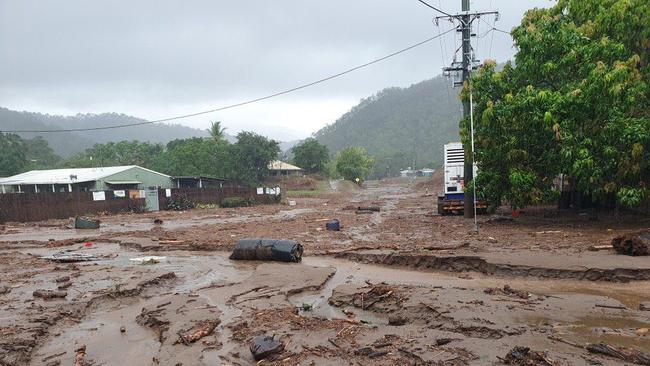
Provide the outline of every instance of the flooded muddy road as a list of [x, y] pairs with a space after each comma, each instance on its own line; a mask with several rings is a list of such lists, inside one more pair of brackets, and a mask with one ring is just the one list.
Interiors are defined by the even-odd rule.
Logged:
[[[133, 365], [248, 365], [257, 364], [249, 348], [256, 336], [269, 336], [280, 345], [258, 364], [273, 365], [611, 365], [644, 364], [596, 353], [584, 346], [604, 344], [650, 354], [650, 264], [647, 257], [629, 258], [606, 251], [589, 252], [586, 245], [606, 243], [616, 233], [646, 225], [612, 221], [592, 222], [583, 218], [561, 219], [536, 214], [515, 220], [481, 217], [481, 236], [471, 232], [471, 225], [458, 217], [440, 217], [433, 213], [430, 186], [407, 181], [370, 184], [366, 189], [346, 194], [330, 193], [322, 197], [296, 198], [296, 206], [279, 205], [103, 217], [101, 230], [79, 231], [65, 228], [66, 220], [35, 224], [9, 224], [0, 235], [0, 365]], [[267, 237], [299, 240], [306, 248], [302, 264], [232, 261], [227, 257], [237, 239], [246, 237]], [[62, 263], [42, 258], [63, 251], [67, 256], [92, 257], [93, 261]], [[324, 221], [335, 217], [341, 219], [342, 231], [324, 231]], [[531, 348], [524, 358], [514, 360], [509, 352], [516, 346]], [[356, 206], [377, 205], [381, 211], [357, 215]], [[152, 218], [162, 218], [164, 225], [155, 225]]]
[[[54, 264], [38, 258], [52, 249], [30, 249], [1, 253], [3, 268], [2, 283], [9, 285], [10, 291], [2, 296], [1, 323], [3, 364], [54, 365], [72, 364], [79, 348], [85, 345], [85, 360], [98, 365], [175, 365], [254, 364], [248, 341], [255, 335], [273, 335], [285, 344], [285, 349], [275, 359], [278, 364], [473, 364], [494, 364], [514, 346], [519, 345], [548, 351], [548, 357], [568, 365], [591, 364], [600, 358], [557, 339], [580, 344], [604, 342], [650, 351], [650, 338], [645, 333], [650, 326], [650, 313], [637, 310], [640, 304], [650, 300], [650, 282], [637, 282], [622, 286], [612, 283], [581, 281], [494, 278], [475, 273], [463, 276], [383, 267], [327, 257], [307, 257], [299, 264], [245, 262], [229, 261], [228, 253], [176, 251], [153, 254], [166, 257], [146, 266], [128, 259], [150, 254], [126, 250], [113, 243], [97, 243], [92, 247], [77, 250], [88, 254], [112, 256], [101, 261], [70, 264]], [[54, 290], [64, 282], [66, 298], [45, 300], [31, 296], [36, 289]], [[32, 268], [20, 268], [9, 263], [30, 263]], [[600, 359], [603, 364], [624, 364], [611, 359]], [[197, 332], [194, 341], [183, 340]]]

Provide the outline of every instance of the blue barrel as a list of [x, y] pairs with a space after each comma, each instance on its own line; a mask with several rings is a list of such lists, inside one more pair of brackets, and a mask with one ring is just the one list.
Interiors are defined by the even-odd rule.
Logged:
[[338, 219], [334, 219], [326, 223], [326, 229], [328, 230], [335, 231], [339, 231], [340, 229], [340, 223]]

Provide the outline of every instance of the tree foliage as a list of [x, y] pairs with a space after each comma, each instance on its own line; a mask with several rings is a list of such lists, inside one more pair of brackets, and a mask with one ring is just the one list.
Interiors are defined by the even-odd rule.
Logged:
[[27, 164], [27, 160], [25, 154], [25, 145], [23, 140], [17, 135], [0, 133], [0, 177], [4, 177], [14, 175], [22, 172]]
[[96, 144], [81, 153], [76, 154], [64, 164], [69, 167], [94, 167], [124, 165], [137, 165], [150, 168], [154, 166], [157, 160], [164, 151], [164, 146], [161, 144], [154, 144], [146, 142], [134, 141], [122, 141], [118, 142], [111, 142], [103, 144]]
[[232, 155], [236, 163], [235, 178], [248, 183], [254, 183], [263, 181], [268, 175], [269, 171], [268, 169], [269, 163], [277, 158], [280, 152], [279, 144], [276, 140], [269, 139], [253, 132], [244, 131], [237, 134], [237, 142], [232, 145]]
[[57, 167], [62, 163], [62, 158], [56, 154], [43, 137], [39, 136], [24, 140], [25, 154], [27, 160], [27, 164], [24, 170], [43, 169], [49, 169], [53, 167]]
[[[645, 0], [562, 0], [552, 8], [530, 10], [512, 33], [518, 51], [514, 63], [507, 63], [499, 72], [493, 62], [488, 62], [472, 80], [472, 91], [475, 102], [476, 157], [479, 164], [478, 189], [496, 204], [505, 199], [515, 206], [520, 207], [541, 202], [553, 196], [553, 180], [562, 173], [575, 189], [597, 202], [615, 198], [619, 204], [630, 206], [639, 204], [647, 196], [650, 179], [650, 42], [650, 11]], [[464, 141], [468, 142], [468, 120], [463, 120], [460, 126]], [[466, 84], [462, 96], [467, 99], [469, 88]]]
[[308, 138], [300, 144], [293, 147], [291, 150], [294, 156], [294, 163], [308, 173], [324, 173], [329, 160], [329, 151], [327, 147], [313, 138]]
[[207, 131], [215, 142], [219, 142], [225, 139], [226, 133], [225, 135], [226, 128], [222, 126], [220, 121], [215, 121], [217, 122], [211, 122], [211, 126]]
[[336, 170], [344, 179], [357, 182], [357, 180], [362, 181], [370, 174], [374, 161], [372, 158], [363, 147], [349, 147], [342, 150], [337, 153], [336, 164]]

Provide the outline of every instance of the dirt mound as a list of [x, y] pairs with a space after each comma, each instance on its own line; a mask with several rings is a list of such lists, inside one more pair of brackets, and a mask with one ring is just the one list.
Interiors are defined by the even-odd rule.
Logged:
[[289, 177], [275, 178], [269, 179], [268, 183], [275, 184], [279, 184], [283, 185], [286, 190], [316, 190], [318, 187], [318, 181], [315, 177], [307, 176], [297, 176], [293, 177]]
[[444, 174], [443, 170], [440, 169], [435, 171], [431, 177], [427, 178], [418, 178], [414, 186], [415, 190], [420, 191], [428, 190], [432, 192], [440, 190], [443, 184]]

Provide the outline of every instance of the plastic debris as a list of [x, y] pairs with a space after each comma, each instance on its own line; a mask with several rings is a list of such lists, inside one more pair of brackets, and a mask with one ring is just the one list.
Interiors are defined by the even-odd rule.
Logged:
[[272, 261], [295, 262], [300, 262], [302, 258], [303, 248], [301, 244], [296, 241], [292, 240], [258, 239], [244, 239], [238, 241], [230, 257], [233, 260], [253, 260]]
[[253, 338], [253, 339], [251, 344], [249, 348], [255, 360], [258, 361], [268, 357], [273, 354], [282, 352], [284, 349], [284, 344], [270, 336], [257, 336]]
[[332, 231], [340, 231], [340, 222], [338, 219], [334, 219], [326, 223], [326, 229]]
[[76, 217], [75, 220], [75, 228], [78, 229], [98, 229], [100, 225], [100, 220], [95, 220], [83, 217]]
[[129, 259], [130, 261], [135, 262], [139, 264], [156, 264], [161, 262], [162, 261], [166, 260], [166, 257], [162, 256], [143, 256], [145, 257], [141, 257], [131, 258]]

